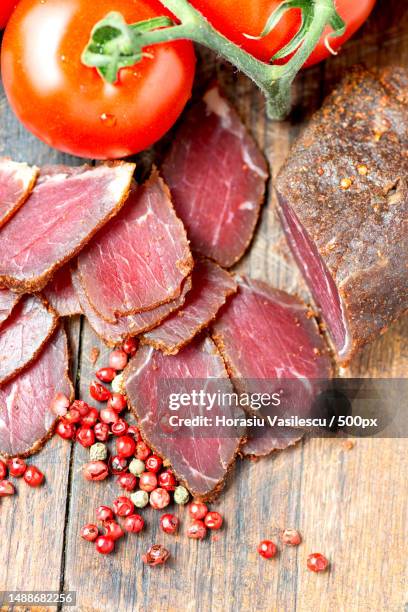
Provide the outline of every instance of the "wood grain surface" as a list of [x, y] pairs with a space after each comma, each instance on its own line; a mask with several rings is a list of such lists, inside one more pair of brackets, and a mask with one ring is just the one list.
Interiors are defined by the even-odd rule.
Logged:
[[[78, 611], [157, 612], [189, 611], [354, 612], [403, 612], [408, 606], [408, 444], [406, 439], [358, 439], [350, 450], [341, 439], [307, 439], [294, 448], [259, 461], [239, 461], [226, 489], [214, 506], [225, 516], [225, 527], [218, 535], [203, 542], [189, 541], [184, 535], [166, 536], [158, 531], [158, 512], [144, 510], [147, 526], [146, 533], [119, 542], [117, 554], [105, 558], [98, 555], [89, 544], [78, 538], [81, 525], [94, 519], [94, 509], [101, 503], [109, 504], [119, 492], [114, 482], [95, 484], [85, 482], [80, 470], [88, 455], [86, 450], [54, 438], [33, 461], [47, 474], [47, 485], [38, 491], [19, 485], [17, 498], [0, 500], [0, 590], [76, 590]], [[201, 53], [200, 84], [210, 81], [215, 74], [267, 156], [272, 174], [267, 200], [252, 248], [236, 269], [308, 298], [307, 291], [285, 247], [274, 213], [273, 181], [296, 135], [346, 68], [362, 61], [369, 65], [408, 64], [408, 13], [406, 1], [381, 0], [366, 26], [337, 56], [301, 75], [296, 81], [294, 108], [289, 120], [277, 124], [266, 120], [263, 99], [249, 81], [224, 64], [216, 64], [210, 53]], [[355, 359], [345, 376], [408, 377], [408, 320], [401, 320]], [[0, 153], [39, 165], [56, 161], [79, 163], [49, 149], [26, 132], [13, 117], [3, 94], [0, 99]], [[85, 399], [94, 368], [89, 357], [93, 346], [101, 349], [98, 365], [106, 364], [107, 349], [101, 345], [85, 321], [76, 318], [69, 325], [77, 392]], [[281, 528], [297, 527], [303, 535], [303, 544], [296, 549], [285, 548], [274, 561], [265, 561], [255, 553], [259, 539], [278, 538]], [[166, 567], [150, 568], [142, 565], [140, 555], [153, 542], [165, 543], [173, 557]], [[306, 570], [306, 556], [311, 552], [322, 552], [331, 560], [330, 572], [316, 576]], [[186, 524], [186, 509], [176, 508], [182, 522]]]

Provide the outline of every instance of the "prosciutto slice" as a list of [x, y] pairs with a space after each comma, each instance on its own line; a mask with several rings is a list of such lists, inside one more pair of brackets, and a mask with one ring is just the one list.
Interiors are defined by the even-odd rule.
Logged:
[[49, 169], [39, 179], [30, 197], [5, 226], [0, 230], [0, 283], [21, 292], [34, 292], [42, 289], [58, 269], [76, 254], [107, 221], [119, 211], [127, 197], [134, 169], [134, 164], [118, 162], [113, 164], [103, 164], [94, 168], [85, 166], [73, 172], [60, 167], [54, 172]]
[[4, 384], [8, 380], [17, 374], [36, 358], [56, 328], [58, 319], [57, 314], [45, 304], [40, 297], [33, 295], [26, 295], [21, 299], [8, 318], [0, 327], [0, 384]]
[[408, 70], [394, 68], [379, 71], [353, 70], [327, 100], [295, 144], [290, 155], [277, 180], [280, 215], [288, 242], [324, 320], [339, 362], [344, 366], [364, 344], [378, 337], [391, 323], [408, 309], [408, 250], [407, 246], [408, 192], [407, 182], [408, 170]]
[[[242, 432], [237, 429], [228, 430], [214, 425], [216, 417], [222, 415], [233, 418], [243, 416], [242, 410], [238, 408], [223, 406], [216, 402], [211, 411], [207, 411], [202, 404], [198, 406], [181, 406], [177, 413], [169, 409], [169, 397], [177, 390], [181, 392], [202, 391], [206, 393], [234, 392], [223, 362], [211, 338], [200, 338], [195, 340], [176, 355], [168, 357], [148, 346], [141, 346], [136, 355], [131, 361], [125, 372], [125, 386], [128, 399], [132, 410], [138, 420], [138, 425], [145, 440], [157, 453], [168, 461], [179, 480], [185, 484], [194, 496], [209, 501], [222, 489], [227, 475], [233, 464], [240, 445]], [[210, 416], [213, 420], [210, 428], [171, 423], [170, 416], [177, 415], [181, 419], [205, 416]]]
[[184, 283], [181, 294], [176, 300], [162, 305], [152, 310], [119, 318], [115, 323], [109, 323], [99, 317], [90, 304], [86, 296], [79, 278], [78, 271], [73, 271], [72, 276], [73, 284], [83, 313], [96, 334], [100, 336], [104, 343], [111, 347], [121, 344], [126, 338], [144, 333], [158, 325], [172, 312], [178, 308], [183, 304], [186, 294], [191, 288], [191, 279], [187, 278]]
[[212, 87], [202, 100], [187, 113], [162, 168], [164, 177], [171, 190], [176, 211], [184, 223], [193, 249], [217, 262], [224, 267], [230, 267], [242, 257], [251, 242], [263, 200], [268, 173], [265, 159], [252, 138], [247, 132], [236, 112], [220, 94], [217, 87]]
[[82, 284], [88, 299], [100, 317], [111, 323], [115, 322], [118, 317], [153, 309], [179, 297], [184, 279], [191, 273], [193, 263], [184, 227], [175, 214], [169, 195], [168, 190], [155, 169], [151, 177], [142, 187], [133, 188], [128, 201], [121, 213], [84, 250], [78, 257], [78, 270]]
[[6, 158], [0, 158], [0, 227], [4, 225], [21, 206], [26, 200], [30, 194], [36, 181], [39, 171], [37, 167], [31, 167], [24, 163], [19, 163]]
[[203, 260], [196, 263], [192, 276], [192, 289], [187, 295], [184, 305], [170, 316], [160, 325], [142, 337], [142, 342], [162, 351], [166, 354], [175, 354], [188, 343], [215, 318], [219, 310], [225, 303], [228, 297], [236, 291], [237, 286], [231, 275], [210, 260]]
[[21, 295], [15, 293], [5, 288], [0, 288], [0, 325], [9, 317], [13, 309], [20, 299]]
[[[270, 287], [265, 283], [241, 277], [237, 295], [233, 297], [213, 326], [213, 338], [223, 356], [237, 392], [257, 396], [261, 393], [280, 393], [280, 403], [248, 409], [265, 419], [265, 427], [269, 427], [268, 416], [287, 418], [294, 416], [309, 417], [315, 400], [331, 375], [331, 363], [313, 316], [300, 300], [284, 292]], [[293, 443], [293, 431], [276, 427], [272, 432], [265, 432], [263, 428], [255, 428], [251, 436], [261, 435], [262, 454], [266, 454], [264, 446], [270, 444], [269, 451]]]
[[55, 417], [49, 408], [57, 393], [63, 393], [72, 400], [73, 396], [73, 388], [69, 378], [69, 365], [67, 341], [65, 333], [60, 327], [34, 362], [14, 379], [0, 388], [0, 454], [8, 456], [20, 455], [27, 456], [41, 449], [43, 445], [52, 433]]
[[43, 293], [47, 300], [58, 313], [61, 317], [66, 316], [71, 316], [82, 313], [82, 311], [77, 295], [73, 286], [70, 265], [68, 264], [56, 272], [54, 277], [43, 291]]

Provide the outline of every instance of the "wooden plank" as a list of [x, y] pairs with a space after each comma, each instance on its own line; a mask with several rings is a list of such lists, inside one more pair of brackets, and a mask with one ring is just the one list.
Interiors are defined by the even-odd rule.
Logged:
[[[46, 484], [40, 489], [31, 489], [23, 481], [15, 482], [19, 494], [13, 498], [1, 500], [1, 532], [6, 535], [0, 548], [0, 589], [15, 590], [59, 590], [64, 538], [64, 523], [67, 495], [71, 448], [59, 439], [55, 438], [48, 443], [40, 454], [32, 457], [29, 461], [39, 467], [46, 476]], [[72, 163], [72, 159], [53, 150], [28, 133], [16, 119], [8, 106], [2, 88], [0, 94], [0, 155], [6, 155], [16, 160], [20, 160], [39, 165], [46, 163]], [[73, 360], [72, 369], [75, 375], [79, 334], [79, 319], [66, 326], [70, 340]]]

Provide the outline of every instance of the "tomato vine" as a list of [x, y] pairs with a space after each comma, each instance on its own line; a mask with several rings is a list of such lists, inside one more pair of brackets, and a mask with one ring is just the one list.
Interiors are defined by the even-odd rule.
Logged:
[[209, 48], [231, 63], [253, 80], [263, 92], [266, 98], [268, 115], [274, 119], [280, 119], [286, 116], [290, 109], [290, 89], [295, 77], [316, 46], [327, 25], [331, 27], [333, 36], [341, 36], [345, 30], [345, 24], [337, 12], [334, 0], [284, 0], [270, 16], [260, 37], [265, 36], [270, 33], [285, 13], [294, 8], [302, 9], [302, 21], [299, 30], [290, 42], [272, 58], [270, 62], [294, 54], [285, 65], [278, 65], [261, 61], [232, 42], [213, 27], [204, 16], [186, 0], [161, 0], [162, 4], [177, 18], [177, 23], [166, 17], [149, 20], [133, 24], [127, 24], [121, 13], [115, 11], [108, 14], [93, 27], [89, 42], [82, 55], [82, 62], [87, 66], [97, 68], [102, 77], [110, 83], [116, 83], [120, 68], [133, 65], [142, 59], [145, 54], [144, 49], [148, 46], [181, 39], [188, 39]]

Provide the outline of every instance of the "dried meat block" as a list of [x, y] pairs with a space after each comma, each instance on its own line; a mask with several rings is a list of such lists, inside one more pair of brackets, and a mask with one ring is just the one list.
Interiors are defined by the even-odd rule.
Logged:
[[[202, 406], [182, 405], [177, 413], [170, 411], [168, 402], [170, 395], [179, 392], [204, 391], [209, 394], [225, 393], [232, 394], [233, 389], [228, 377], [223, 361], [211, 339], [199, 337], [176, 355], [166, 356], [161, 352], [147, 346], [140, 347], [136, 355], [131, 361], [125, 372], [125, 386], [128, 399], [132, 410], [138, 420], [138, 425], [145, 440], [157, 453], [168, 461], [179, 480], [185, 484], [194, 496], [209, 501], [222, 489], [227, 475], [233, 464], [240, 445], [242, 432], [237, 428], [228, 429], [224, 427], [214, 425], [217, 417], [223, 416], [234, 419], [244, 415], [241, 409], [220, 404], [217, 399], [210, 412]], [[208, 416], [213, 419], [210, 429], [181, 423], [171, 424], [170, 414], [177, 414], [179, 419]]]
[[169, 314], [181, 306], [185, 299], [186, 294], [191, 288], [191, 279], [188, 277], [184, 282], [181, 294], [176, 300], [162, 305], [152, 310], [119, 318], [116, 323], [109, 323], [99, 317], [88, 301], [76, 270], [72, 274], [73, 284], [82, 310], [90, 325], [93, 329], [107, 345], [112, 347], [120, 344], [128, 337], [138, 335], [150, 330], [161, 323]]
[[86, 166], [73, 171], [59, 167], [57, 172], [47, 171], [39, 179], [31, 195], [25, 203], [0, 231], [0, 283], [20, 292], [34, 292], [42, 289], [61, 266], [75, 255], [107, 221], [119, 211], [127, 197], [134, 169], [134, 164], [118, 162], [113, 164], [103, 164], [94, 168]]
[[73, 400], [73, 388], [69, 376], [69, 360], [67, 340], [64, 330], [59, 328], [33, 363], [15, 378], [0, 388], [0, 455], [16, 455], [27, 456], [41, 449], [43, 445], [52, 433], [55, 420], [55, 416], [50, 409], [51, 404], [57, 394], [62, 393]]
[[5, 288], [0, 288], [0, 325], [9, 317], [13, 309], [18, 302], [21, 297], [21, 295], [15, 293]]
[[38, 168], [29, 166], [25, 163], [18, 163], [6, 158], [0, 158], [0, 227], [4, 225], [21, 206], [26, 200], [32, 191], [38, 175]]
[[[265, 427], [271, 427], [267, 417], [289, 418], [294, 416], [310, 417], [317, 395], [326, 388], [328, 379], [331, 375], [331, 363], [316, 323], [303, 303], [293, 296], [273, 288], [259, 281], [243, 278], [239, 282], [238, 292], [222, 311], [213, 326], [213, 337], [224, 359], [230, 375], [237, 391], [257, 400], [257, 406], [253, 403], [247, 407], [249, 411], [264, 420]], [[259, 435], [258, 447], [262, 447], [262, 454], [266, 454], [265, 445], [270, 444], [270, 450], [290, 444], [294, 437], [301, 437], [301, 432], [297, 433], [284, 428], [274, 427], [272, 432], [265, 432], [263, 427], [256, 427], [250, 434], [250, 439]], [[263, 405], [258, 401], [261, 393], [272, 395], [278, 392], [279, 398], [267, 405]]]
[[408, 70], [394, 68], [379, 72], [370, 72], [359, 69], [352, 71], [328, 99], [298, 140], [279, 176], [277, 186], [280, 203], [280, 214], [288, 242], [321, 312], [340, 362], [345, 365], [359, 348], [379, 335], [408, 308], [408, 183]]
[[39, 296], [33, 295], [25, 295], [18, 303], [8, 318], [0, 327], [0, 384], [3, 384], [23, 369], [35, 359], [56, 328], [58, 319], [56, 312], [49, 308]]
[[294, 430], [286, 431], [284, 436], [281, 434], [277, 435], [276, 430], [272, 427], [266, 426], [260, 431], [256, 428], [249, 428], [248, 433], [247, 440], [240, 450], [240, 454], [245, 457], [264, 457], [270, 455], [273, 451], [284, 450], [291, 446], [293, 446], [302, 439], [304, 433]]
[[185, 225], [192, 249], [214, 260], [222, 266], [230, 267], [243, 256], [252, 239], [263, 200], [268, 173], [265, 159], [239, 118], [236, 112], [214, 87], [207, 92], [202, 102], [195, 105], [186, 115], [163, 166], [163, 175], [171, 191], [176, 211]]
[[114, 323], [118, 317], [153, 309], [179, 297], [184, 279], [191, 273], [193, 263], [186, 234], [182, 223], [175, 214], [167, 188], [155, 170], [144, 185], [133, 189], [127, 203], [121, 212], [80, 254], [78, 260], [78, 270], [82, 284], [89, 301], [99, 315], [109, 323]]
[[181, 308], [166, 319], [162, 324], [146, 334], [142, 338], [142, 342], [162, 351], [166, 354], [175, 354], [188, 343], [215, 318], [219, 310], [225, 303], [228, 297], [236, 291], [236, 284], [231, 275], [210, 260], [201, 260], [196, 263], [192, 276], [192, 290], [188, 293], [184, 304]]
[[72, 283], [72, 280], [70, 264], [68, 264], [57, 271], [54, 277], [46, 287], [43, 292], [43, 293], [47, 300], [58, 313], [61, 317], [66, 316], [71, 316], [83, 313], [76, 293]]

